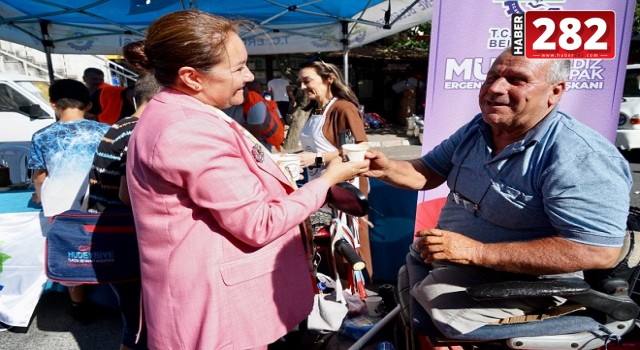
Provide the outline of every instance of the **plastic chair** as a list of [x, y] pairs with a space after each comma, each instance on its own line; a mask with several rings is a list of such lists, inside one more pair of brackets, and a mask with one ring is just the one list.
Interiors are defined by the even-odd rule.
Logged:
[[631, 331], [640, 312], [640, 286], [638, 282], [640, 255], [640, 247], [635, 246], [636, 241], [640, 243], [640, 208], [631, 208], [628, 223], [628, 233], [624, 249], [619, 262], [613, 269], [584, 271], [585, 279], [552, 279], [536, 281], [513, 281], [496, 284], [476, 286], [467, 289], [467, 293], [478, 300], [503, 299], [513, 297], [534, 297], [559, 296], [586, 307], [586, 311], [527, 323], [496, 325], [487, 325], [455, 339], [444, 339], [434, 325], [426, 312], [409, 293], [410, 288], [428, 275], [427, 265], [409, 254], [406, 259], [406, 265], [401, 268], [398, 275], [398, 301], [401, 308], [401, 316], [404, 326], [408, 328], [411, 335], [410, 346], [425, 348], [432, 344], [447, 345], [484, 344], [485, 347], [495, 344], [501, 348], [524, 349], [594, 349], [604, 346], [612, 341], [619, 341], [623, 335]]
[[30, 179], [30, 172], [27, 166], [27, 158], [29, 150], [29, 145], [7, 143], [9, 144], [0, 144], [0, 163], [4, 158], [10, 170], [10, 181], [14, 184], [25, 182]]

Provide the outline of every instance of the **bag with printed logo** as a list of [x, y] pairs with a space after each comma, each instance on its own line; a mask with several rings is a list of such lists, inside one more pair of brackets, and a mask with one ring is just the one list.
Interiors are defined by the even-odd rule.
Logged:
[[112, 283], [131, 281], [140, 279], [140, 270], [138, 246], [134, 222], [132, 213], [127, 211], [115, 211], [99, 213], [90, 213], [74, 210], [69, 210], [53, 217], [51, 227], [47, 234], [46, 243], [45, 269], [48, 278], [56, 282], [89, 284]]

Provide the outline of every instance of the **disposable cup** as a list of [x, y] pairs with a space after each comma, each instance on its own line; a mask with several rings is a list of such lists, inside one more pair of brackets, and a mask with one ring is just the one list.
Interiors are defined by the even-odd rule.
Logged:
[[372, 296], [368, 296], [365, 298], [365, 302], [367, 309], [368, 315], [371, 316], [381, 316], [383, 311], [382, 297], [380, 296], [374, 295]]
[[287, 173], [294, 179], [298, 179], [302, 170], [300, 157], [295, 154], [285, 154], [278, 157], [277, 162], [280, 167], [283, 171]]
[[347, 156], [350, 162], [360, 162], [365, 160], [365, 154], [369, 147], [366, 143], [360, 143], [358, 144], [346, 144], [342, 146], [343, 154]]

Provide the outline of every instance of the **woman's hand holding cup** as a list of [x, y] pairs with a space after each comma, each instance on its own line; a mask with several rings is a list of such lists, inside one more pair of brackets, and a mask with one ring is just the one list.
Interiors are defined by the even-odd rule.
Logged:
[[365, 160], [360, 162], [344, 162], [340, 157], [336, 157], [328, 163], [325, 172], [320, 176], [325, 179], [332, 185], [346, 181], [350, 181], [360, 174], [367, 171], [369, 168], [369, 160]]

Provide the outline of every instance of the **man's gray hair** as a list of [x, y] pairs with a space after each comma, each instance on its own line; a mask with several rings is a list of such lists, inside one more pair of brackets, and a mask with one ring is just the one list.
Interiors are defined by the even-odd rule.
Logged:
[[[566, 81], [568, 80], [571, 68], [571, 61], [566, 59], [558, 59], [552, 61], [549, 70], [547, 79], [550, 84], [562, 81]], [[546, 59], [530, 59], [538, 65], [541, 65], [550, 61]], [[505, 53], [511, 54], [511, 48], [506, 48], [502, 51], [501, 55]]]
[[548, 78], [548, 83], [554, 83], [565, 80], [564, 81], [568, 80], [571, 68], [571, 64], [570, 60], [553, 60], [549, 69]]

